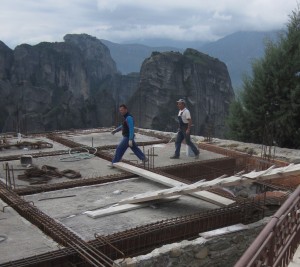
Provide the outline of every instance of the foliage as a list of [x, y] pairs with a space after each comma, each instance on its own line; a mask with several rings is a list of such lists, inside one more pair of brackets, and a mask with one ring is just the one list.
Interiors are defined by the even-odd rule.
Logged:
[[227, 137], [237, 140], [247, 142], [261, 143], [267, 145], [276, 144], [283, 147], [300, 148], [300, 44], [300, 10], [299, 7], [290, 15], [290, 19], [285, 32], [280, 35], [279, 40], [275, 43], [270, 41], [266, 43], [265, 50], [265, 54], [263, 58], [255, 61], [252, 65], [252, 77], [245, 77], [243, 85], [243, 91], [239, 99], [232, 103], [229, 116], [227, 121], [229, 130]]

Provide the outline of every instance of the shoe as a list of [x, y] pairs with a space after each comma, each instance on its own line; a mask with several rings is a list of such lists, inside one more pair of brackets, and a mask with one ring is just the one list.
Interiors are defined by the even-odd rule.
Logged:
[[144, 156], [146, 157], [141, 161], [145, 163], [149, 161], [148, 157]]
[[199, 155], [200, 153], [196, 155], [195, 155], [194, 159], [199, 159]]
[[171, 159], [179, 159], [179, 156], [174, 155], [169, 158]]
[[110, 163], [106, 165], [110, 168], [114, 168], [116, 167], [112, 164], [114, 163]]

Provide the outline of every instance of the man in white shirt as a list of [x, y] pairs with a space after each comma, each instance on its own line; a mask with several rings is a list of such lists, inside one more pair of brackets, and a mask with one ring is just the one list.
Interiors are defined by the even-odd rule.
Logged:
[[179, 109], [178, 118], [179, 124], [179, 128], [176, 139], [175, 144], [175, 151], [174, 155], [169, 158], [172, 159], [179, 159], [180, 157], [180, 150], [182, 141], [185, 140], [186, 144], [190, 147], [195, 155], [195, 159], [199, 159], [199, 153], [200, 153], [196, 146], [191, 142], [190, 137], [191, 128], [192, 122], [190, 113], [186, 106], [185, 100], [181, 99], [177, 100], [177, 105]]

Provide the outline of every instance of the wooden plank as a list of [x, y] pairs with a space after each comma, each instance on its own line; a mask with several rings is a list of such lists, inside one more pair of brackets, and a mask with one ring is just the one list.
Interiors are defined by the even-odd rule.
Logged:
[[263, 171], [254, 172], [256, 171], [251, 172], [247, 174], [243, 174], [242, 177], [245, 178], [255, 180], [260, 180], [273, 179], [285, 177], [295, 175], [299, 175], [300, 173], [300, 164], [291, 164], [289, 165], [284, 167], [274, 168], [274, 166], [272, 166], [268, 169]]
[[142, 169], [123, 163], [117, 163], [116, 165], [130, 172], [132, 168], [134, 173], [147, 178], [159, 182], [162, 178], [164, 185], [170, 184], [173, 188], [140, 194], [120, 201], [122, 204], [136, 203], [158, 199], [177, 195], [194, 193], [193, 195], [210, 202], [213, 201], [222, 205], [228, 205], [228, 203], [234, 203], [234, 201], [206, 191], [207, 188], [213, 188], [221, 185], [224, 186], [230, 186], [238, 184], [245, 184], [254, 182], [256, 180], [261, 180], [272, 179], [290, 175], [300, 174], [300, 164], [295, 165], [291, 164], [288, 166], [277, 168], [273, 166], [266, 170], [257, 172], [254, 171], [247, 174], [243, 174], [242, 176], [220, 177], [210, 181], [201, 181], [188, 185], [175, 181], [167, 177], [153, 173], [149, 171]]
[[92, 211], [87, 211], [83, 213], [87, 215], [87, 216], [95, 219], [97, 218], [106, 216], [114, 214], [128, 211], [141, 208], [146, 206], [150, 204], [145, 203], [141, 203], [139, 204], [126, 204], [118, 205], [103, 209]]
[[216, 205], [219, 206], [227, 206], [231, 204], [235, 203], [235, 201], [221, 196], [204, 190], [199, 192], [189, 193], [189, 195], [200, 199]]
[[154, 173], [150, 171], [140, 168], [121, 162], [117, 162], [119, 163], [115, 163], [112, 165], [118, 168], [138, 175], [151, 180], [158, 183], [165, 185], [168, 187], [173, 187], [183, 185], [185, 185], [185, 183], [182, 183], [170, 178], [164, 176], [159, 174]]
[[217, 236], [223, 235], [239, 231], [243, 231], [244, 230], [249, 229], [248, 225], [245, 225], [240, 223], [238, 224], [232, 225], [225, 227], [214, 230], [209, 231], [200, 233], [199, 236], [200, 236], [207, 239]]
[[[133, 166], [122, 162], [117, 162], [119, 163], [114, 163], [113, 165], [118, 168], [138, 175], [156, 182], [167, 186], [168, 187], [177, 187], [186, 186], [186, 184], [164, 176], [162, 175], [157, 174], [150, 171]], [[233, 200], [220, 196], [216, 194], [204, 191], [200, 191], [202, 192], [193, 193], [192, 196], [196, 197], [219, 206], [226, 206], [235, 203]]]
[[[119, 203], [127, 204], [129, 203], [133, 204], [134, 203], [138, 203], [144, 201], [148, 201], [177, 195], [188, 194], [203, 190], [205, 189], [214, 187], [220, 184], [224, 184], [224, 180], [225, 180], [230, 184], [236, 181], [242, 179], [239, 177], [231, 177], [227, 179], [227, 178], [220, 177], [210, 181], [200, 181], [193, 184], [187, 185], [183, 185], [174, 187], [167, 189], [160, 190], [152, 192], [148, 192], [136, 195], [130, 198], [125, 199], [120, 201]], [[209, 192], [203, 191], [203, 195], [208, 199], [213, 198], [213, 200], [217, 200], [215, 198], [215, 194]]]
[[87, 211], [83, 213], [90, 217], [95, 219], [97, 218], [106, 216], [118, 213], [120, 213], [137, 209], [159, 203], [168, 202], [177, 200], [181, 197], [179, 196], [175, 196], [177, 197], [170, 197], [162, 199], [158, 199], [157, 201], [145, 202], [137, 204], [117, 204], [110, 207], [91, 211]]

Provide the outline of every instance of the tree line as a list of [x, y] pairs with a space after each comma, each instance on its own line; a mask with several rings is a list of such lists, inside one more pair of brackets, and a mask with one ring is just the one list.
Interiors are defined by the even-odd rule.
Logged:
[[252, 64], [252, 74], [244, 77], [242, 90], [231, 105], [229, 115], [227, 120], [228, 130], [226, 137], [237, 141], [257, 143], [270, 146], [275, 145], [280, 147], [295, 148], [300, 148], [300, 11], [299, 6], [289, 16], [287, 27], [281, 32], [277, 41], [266, 41], [264, 57], [254, 61]]

